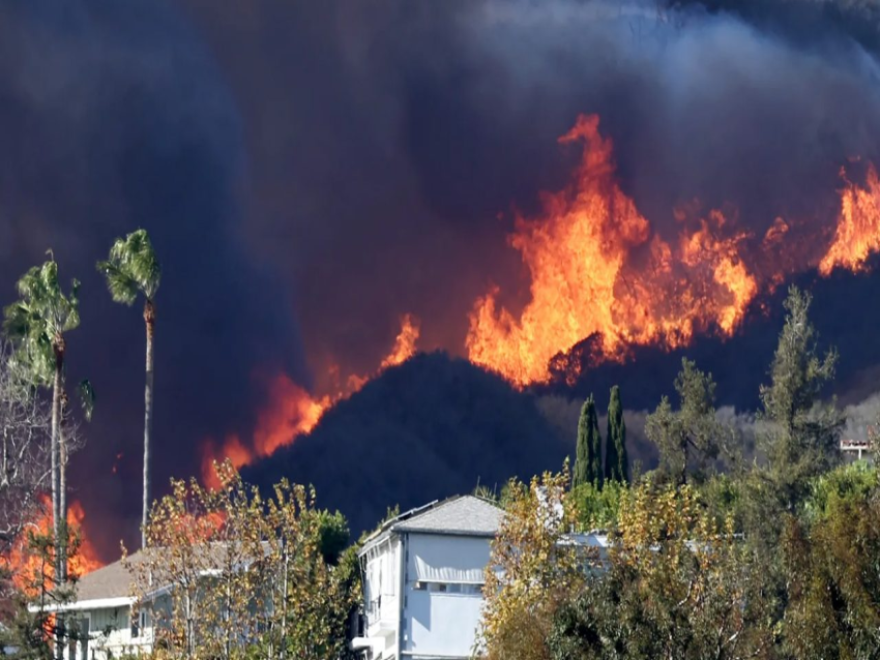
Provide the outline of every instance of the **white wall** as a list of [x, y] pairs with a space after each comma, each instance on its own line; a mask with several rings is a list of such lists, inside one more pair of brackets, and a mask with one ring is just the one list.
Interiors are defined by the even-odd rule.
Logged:
[[[124, 607], [92, 610], [82, 614], [88, 614], [90, 621], [87, 659], [105, 660], [110, 657], [118, 658], [122, 655], [148, 651], [152, 638], [152, 628], [140, 629], [138, 638], [132, 638], [129, 617], [129, 607]], [[76, 655], [76, 660], [84, 657], [81, 643]]]
[[364, 598], [366, 621], [366, 636], [372, 638], [384, 638], [384, 649], [378, 657], [382, 658], [393, 657], [397, 652], [397, 638], [400, 620], [401, 602], [401, 541], [399, 537], [393, 536], [371, 551], [366, 558], [364, 578]]
[[[417, 654], [471, 657], [481, 616], [483, 601], [481, 590], [484, 572], [490, 556], [490, 539], [459, 536], [409, 534], [406, 577], [406, 607], [404, 613], [405, 626], [403, 650]], [[415, 588], [418, 582], [422, 583], [422, 589]], [[454, 588], [460, 593], [449, 593]]]

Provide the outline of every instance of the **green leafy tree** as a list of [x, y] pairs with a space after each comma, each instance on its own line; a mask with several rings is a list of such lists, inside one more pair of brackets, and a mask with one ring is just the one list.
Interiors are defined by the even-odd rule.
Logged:
[[601, 488], [603, 474], [601, 460], [601, 438], [599, 434], [597, 413], [593, 397], [591, 394], [582, 407], [578, 424], [577, 444], [572, 486], [578, 486], [585, 483], [595, 484]]
[[350, 544], [351, 536], [347, 520], [343, 514], [338, 511], [332, 513], [328, 511], [322, 510], [317, 513], [320, 539], [320, 549], [325, 562], [330, 565], [337, 565], [341, 559], [343, 554]]
[[647, 437], [657, 446], [660, 456], [660, 472], [667, 479], [678, 485], [687, 483], [689, 470], [700, 481], [704, 479], [711, 462], [718, 458], [722, 447], [723, 430], [716, 418], [714, 403], [716, 386], [711, 374], [700, 371], [694, 362], [684, 358], [674, 385], [680, 401], [679, 410], [674, 410], [668, 398], [664, 396], [655, 412], [647, 417], [645, 430]]
[[768, 458], [767, 477], [780, 505], [788, 512], [793, 512], [809, 493], [810, 481], [840, 461], [839, 436], [844, 420], [834, 403], [823, 403], [820, 398], [823, 388], [833, 380], [837, 356], [833, 348], [821, 356], [817, 344], [818, 336], [808, 317], [812, 296], [792, 286], [784, 305], [787, 315], [770, 370], [771, 382], [759, 390], [763, 409], [760, 418], [765, 429], [758, 438]]
[[132, 588], [140, 609], [145, 611], [153, 630], [155, 646], [171, 658], [237, 658], [242, 644], [255, 644], [256, 617], [261, 605], [256, 577], [263, 557], [262, 541], [267, 527], [257, 519], [261, 513], [259, 494], [245, 486], [231, 468], [225, 465], [217, 470], [222, 487], [215, 490], [203, 488], [194, 478], [188, 482], [172, 480], [171, 494], [156, 502], [147, 528], [148, 542], [142, 553], [124, 561], [135, 578]]
[[626, 488], [626, 484], [616, 481], [605, 482], [601, 489], [594, 484], [586, 483], [572, 488], [569, 499], [576, 513], [577, 527], [582, 531], [613, 528], [617, 522], [621, 499]]
[[549, 657], [548, 637], [556, 609], [581, 590], [586, 578], [585, 567], [596, 555], [586, 556], [573, 544], [560, 542], [576, 522], [576, 512], [570, 501], [567, 469], [561, 474], [546, 474], [535, 478], [524, 488], [517, 481], [509, 490], [513, 496], [507, 507], [498, 534], [492, 542], [490, 561], [486, 568], [484, 593], [486, 599], [476, 651], [490, 660], [542, 660]]
[[604, 473], [605, 481], [616, 481], [622, 483], [628, 483], [630, 479], [629, 461], [626, 443], [626, 428], [624, 419], [619, 386], [614, 385], [611, 390], [608, 412], [605, 458], [605, 468]]
[[108, 260], [98, 262], [97, 269], [105, 275], [110, 293], [114, 301], [131, 306], [140, 294], [144, 299], [143, 316], [146, 328], [146, 367], [144, 427], [143, 489], [142, 496], [142, 544], [146, 543], [146, 527], [150, 504], [150, 456], [153, 409], [154, 362], [153, 349], [156, 311], [155, 298], [159, 288], [161, 277], [160, 265], [146, 230], [140, 229], [114, 241]]
[[65, 499], [62, 493], [63, 450], [62, 445], [62, 404], [64, 397], [64, 364], [66, 352], [65, 334], [79, 326], [78, 295], [79, 283], [74, 279], [68, 296], [64, 294], [59, 280], [57, 263], [52, 259], [42, 265], [31, 268], [17, 283], [19, 300], [4, 309], [4, 331], [16, 346], [16, 359], [30, 373], [34, 383], [43, 386], [51, 384], [52, 394], [51, 437], [51, 491], [55, 541], [59, 551], [55, 553], [55, 579], [60, 585], [66, 580], [67, 566], [64, 544], [67, 537], [66, 524], [66, 511], [61, 509]]
[[880, 566], [880, 490], [875, 469], [858, 467], [837, 470], [821, 478], [814, 495], [819, 501], [809, 517], [811, 522], [790, 516], [781, 543], [786, 558], [789, 598], [784, 617], [784, 648], [794, 658], [880, 658]]
[[207, 490], [196, 481], [172, 481], [172, 493], [155, 503], [148, 522], [148, 543], [143, 552], [126, 561], [135, 576], [134, 595], [147, 610], [154, 632], [157, 651], [165, 658], [235, 660], [245, 658], [336, 660], [347, 657], [346, 626], [360, 590], [357, 556], [352, 549], [340, 550], [349, 528], [341, 514], [316, 509], [314, 489], [284, 481], [276, 486], [271, 497], [263, 499], [257, 489], [244, 483], [228, 462], [216, 467], [220, 488]]
[[275, 568], [270, 599], [273, 604], [268, 627], [278, 633], [278, 657], [308, 660], [336, 660], [347, 655], [346, 624], [359, 595], [360, 586], [356, 557], [350, 552], [341, 553], [335, 566], [325, 561], [325, 554], [333, 554], [328, 540], [340, 530], [336, 522], [328, 525], [338, 531], [327, 536], [328, 521], [336, 517], [315, 509], [315, 493], [313, 489], [283, 481], [275, 487], [274, 496], [270, 501], [268, 518], [276, 533], [271, 543], [270, 561]]
[[751, 561], [747, 548], [736, 538], [730, 520], [719, 522], [703, 508], [695, 487], [666, 485], [657, 489], [647, 483], [623, 493], [617, 528], [612, 534], [604, 570], [590, 574], [584, 587], [577, 596], [557, 609], [547, 643], [553, 660], [621, 659], [636, 660], [702, 660], [706, 658], [729, 660], [762, 657], [771, 637], [762, 606], [760, 568]]

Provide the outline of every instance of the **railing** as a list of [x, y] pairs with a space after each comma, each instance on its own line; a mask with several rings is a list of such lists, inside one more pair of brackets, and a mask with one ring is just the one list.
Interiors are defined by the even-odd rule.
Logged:
[[840, 442], [840, 449], [842, 452], [853, 453], [857, 454], [857, 458], [861, 460], [864, 453], [873, 453], [874, 447], [870, 441], [864, 440], [842, 439]]
[[367, 627], [371, 629], [377, 627], [381, 629], [394, 629], [397, 624], [399, 614], [396, 610], [396, 599], [394, 595], [385, 594], [378, 597], [368, 602], [364, 608], [364, 613]]

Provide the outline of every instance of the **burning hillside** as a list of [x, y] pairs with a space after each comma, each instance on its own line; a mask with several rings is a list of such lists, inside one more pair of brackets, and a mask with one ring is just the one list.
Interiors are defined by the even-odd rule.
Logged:
[[[519, 251], [530, 275], [530, 299], [518, 317], [497, 304], [497, 288], [476, 303], [466, 343], [470, 360], [497, 371], [519, 386], [548, 380], [551, 360], [588, 338], [596, 337], [594, 360], [623, 360], [632, 346], [653, 344], [670, 349], [686, 345], [698, 334], [716, 333], [728, 337], [741, 325], [749, 305], [762, 290], [772, 289], [792, 273], [817, 267], [826, 276], [837, 266], [860, 271], [868, 257], [880, 247], [880, 184], [872, 164], [863, 188], [844, 179], [834, 240], [817, 265], [811, 250], [799, 255], [789, 244], [789, 265], [773, 259], [785, 239], [790, 223], [777, 217], [762, 237], [737, 226], [736, 218], [714, 209], [700, 216], [698, 200], [688, 209], [673, 210], [679, 236], [668, 241], [658, 234], [616, 181], [611, 140], [600, 136], [598, 116], [580, 117], [572, 130], [559, 139], [562, 144], [583, 141], [583, 157], [570, 185], [558, 192], [543, 194], [543, 216], [529, 220], [519, 217], [510, 244]], [[566, 380], [578, 380], [580, 364], [572, 363]], [[813, 245], [822, 245], [824, 235], [812, 236]]]
[[[581, 376], [582, 362], [563, 358], [574, 347], [590, 339], [592, 366], [608, 361], [625, 361], [634, 347], [652, 345], [668, 350], [687, 346], [698, 335], [732, 336], [742, 324], [751, 303], [763, 292], [771, 292], [790, 275], [816, 268], [825, 276], [838, 267], [858, 271], [880, 246], [880, 187], [874, 167], [869, 165], [864, 186], [848, 181], [844, 171], [834, 238], [823, 257], [814, 248], [829, 240], [821, 234], [812, 237], [811, 248], [800, 254], [787, 248], [787, 260], [777, 258], [796, 219], [775, 218], [761, 236], [738, 225], [737, 211], [702, 210], [698, 201], [672, 211], [678, 236], [664, 238], [621, 189], [616, 175], [612, 140], [601, 135], [598, 116], [580, 116], [573, 128], [558, 140], [563, 145], [582, 144], [582, 157], [569, 185], [557, 192], [541, 194], [543, 213], [535, 218], [518, 217], [509, 244], [520, 253], [530, 279], [528, 303], [516, 314], [498, 303], [502, 290], [496, 287], [475, 302], [464, 347], [470, 361], [500, 374], [517, 388], [548, 381], [553, 361], [561, 362], [572, 385]], [[236, 466], [246, 465], [312, 430], [328, 408], [360, 389], [369, 378], [352, 375], [340, 389], [316, 398], [282, 375], [273, 383], [271, 403], [262, 412], [249, 447], [234, 435], [219, 447], [207, 445], [203, 474], [208, 476], [211, 460], [229, 456]], [[405, 316], [394, 346], [377, 373], [412, 356], [420, 330], [410, 314]]]
[[[288, 444], [295, 438], [312, 430], [327, 410], [341, 400], [360, 390], [372, 376], [350, 375], [344, 384], [333, 393], [316, 398], [284, 374], [278, 374], [272, 381], [270, 387], [271, 401], [260, 413], [249, 444], [244, 444], [237, 435], [230, 435], [219, 445], [210, 440], [204, 442], [201, 474], [203, 482], [215, 487], [219, 485], [214, 469], [214, 463], [229, 459], [237, 469], [250, 464], [256, 459], [268, 456], [281, 446]], [[401, 328], [388, 355], [382, 360], [375, 375], [408, 359], [415, 353], [419, 332], [419, 321], [407, 313], [401, 319]]]

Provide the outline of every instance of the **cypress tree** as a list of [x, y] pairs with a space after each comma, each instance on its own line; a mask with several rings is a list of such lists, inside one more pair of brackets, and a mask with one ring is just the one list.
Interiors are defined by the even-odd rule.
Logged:
[[581, 411], [578, 426], [577, 451], [572, 482], [572, 488], [585, 483], [591, 483], [601, 486], [603, 474], [601, 467], [601, 439], [598, 427], [598, 420], [593, 396], [591, 395], [583, 405]]
[[623, 483], [629, 483], [629, 464], [626, 443], [626, 430], [619, 388], [616, 384], [611, 390], [608, 412], [605, 459], [605, 469], [604, 473], [606, 482], [611, 480]]

